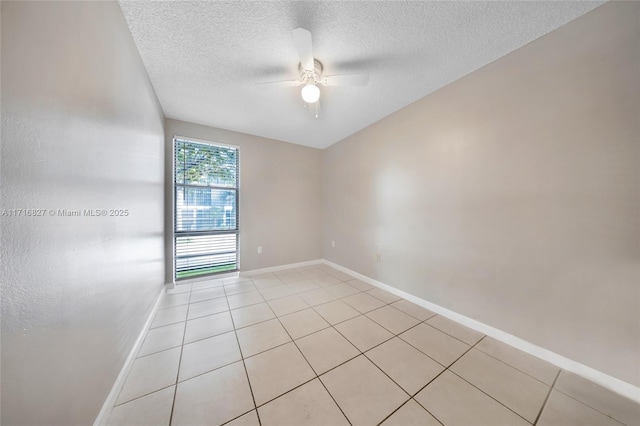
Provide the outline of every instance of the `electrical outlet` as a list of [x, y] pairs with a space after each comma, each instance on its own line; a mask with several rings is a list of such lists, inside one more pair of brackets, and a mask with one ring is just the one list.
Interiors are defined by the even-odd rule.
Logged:
[[262, 246], [258, 246], [257, 248], [257, 252], [258, 254], [262, 254]]
[[334, 247], [335, 247], [335, 241], [332, 240], [331, 242], [331, 246]]
[[382, 253], [378, 252], [376, 254], [376, 259], [377, 263], [381, 263], [381, 254]]

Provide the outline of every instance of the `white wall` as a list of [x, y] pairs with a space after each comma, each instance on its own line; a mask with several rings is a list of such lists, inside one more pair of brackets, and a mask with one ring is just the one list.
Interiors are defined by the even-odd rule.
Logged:
[[[93, 423], [164, 283], [163, 218], [163, 115], [117, 2], [1, 2], [2, 27], [2, 83], [1, 209], [33, 208], [46, 210], [44, 217], [1, 217], [2, 335], [2, 425], [85, 425]], [[128, 217], [51, 217], [48, 209], [129, 209]]]
[[[324, 258], [539, 345], [632, 384], [640, 385], [640, 105], [640, 3], [611, 2], [326, 149], [323, 168], [324, 224]], [[383, 261], [375, 262], [378, 248]]]
[[[172, 140], [175, 135], [231, 145], [240, 146], [240, 270], [245, 271], [318, 259], [322, 258], [321, 176], [322, 150], [260, 137], [171, 119], [165, 121], [166, 195], [165, 214], [167, 218], [165, 230], [166, 234], [167, 282], [173, 281], [172, 203], [172, 187], [173, 183], [172, 166]], [[263, 246], [262, 254], [257, 253], [257, 246]]]

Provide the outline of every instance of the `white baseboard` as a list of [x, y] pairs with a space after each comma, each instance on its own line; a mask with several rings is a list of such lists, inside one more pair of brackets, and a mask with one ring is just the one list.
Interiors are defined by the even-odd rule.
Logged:
[[163, 299], [166, 292], [165, 286], [163, 286], [150, 313], [127, 358], [121, 370], [94, 423], [94, 426], [103, 426], [107, 424], [113, 407], [122, 388], [138, 352], [144, 340], [147, 331]]
[[315, 260], [289, 264], [276, 266], [246, 271], [241, 271], [239, 276], [248, 276], [278, 271], [288, 269], [314, 265], [319, 264], [326, 262], [322, 259]]
[[498, 329], [403, 291], [351, 270], [338, 264], [323, 259], [322, 263], [349, 274], [365, 282], [408, 300], [416, 304], [506, 344], [582, 377], [627, 398], [640, 403], [640, 388], [595, 369], [534, 344]]

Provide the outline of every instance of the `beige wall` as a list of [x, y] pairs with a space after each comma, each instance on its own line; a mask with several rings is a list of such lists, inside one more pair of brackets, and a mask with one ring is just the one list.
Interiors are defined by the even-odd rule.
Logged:
[[[320, 259], [322, 255], [321, 230], [321, 173], [322, 151], [316, 149], [250, 135], [175, 120], [167, 119], [165, 123], [166, 193], [165, 214], [167, 219], [165, 225], [166, 236], [167, 282], [173, 282], [172, 201], [172, 140], [175, 135], [232, 145], [240, 146], [240, 270], [245, 271], [287, 264]], [[263, 254], [257, 254], [257, 246], [262, 246]]]
[[[164, 269], [163, 230], [163, 115], [117, 2], [1, 2], [2, 25], [1, 68], [2, 102], [0, 209], [46, 209], [45, 217], [1, 216], [0, 275], [2, 280], [1, 409], [2, 425], [92, 425], [163, 287]], [[128, 217], [62, 217], [50, 214], [49, 209], [129, 209]]]
[[[631, 383], [640, 386], [640, 223], [640, 3], [609, 3], [363, 130], [326, 150], [323, 164], [324, 229], [324, 258], [507, 332]], [[375, 262], [378, 248], [382, 262]]]

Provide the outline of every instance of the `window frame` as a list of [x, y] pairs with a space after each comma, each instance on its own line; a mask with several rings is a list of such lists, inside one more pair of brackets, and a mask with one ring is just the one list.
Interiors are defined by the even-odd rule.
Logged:
[[[226, 144], [220, 142], [200, 139], [178, 135], [174, 135], [172, 139], [171, 164], [172, 190], [172, 221], [171, 225], [172, 229], [172, 249], [173, 259], [172, 263], [173, 271], [172, 275], [175, 283], [189, 280], [197, 280], [213, 276], [233, 273], [237, 273], [240, 269], [240, 154], [240, 147], [236, 145]], [[235, 187], [225, 187], [182, 184], [178, 184], [176, 180], [176, 141], [183, 141], [209, 145], [224, 148], [236, 149], [236, 183]], [[177, 232], [177, 187], [190, 188], [188, 187], [206, 188], [235, 191], [235, 229], [200, 231]], [[197, 235], [201, 236], [212, 235], [219, 235], [221, 234], [235, 234], [236, 246], [235, 255], [236, 259], [235, 264], [235, 269], [199, 274], [193, 276], [179, 277], [177, 275], [176, 241], [178, 236], [188, 236]]]

